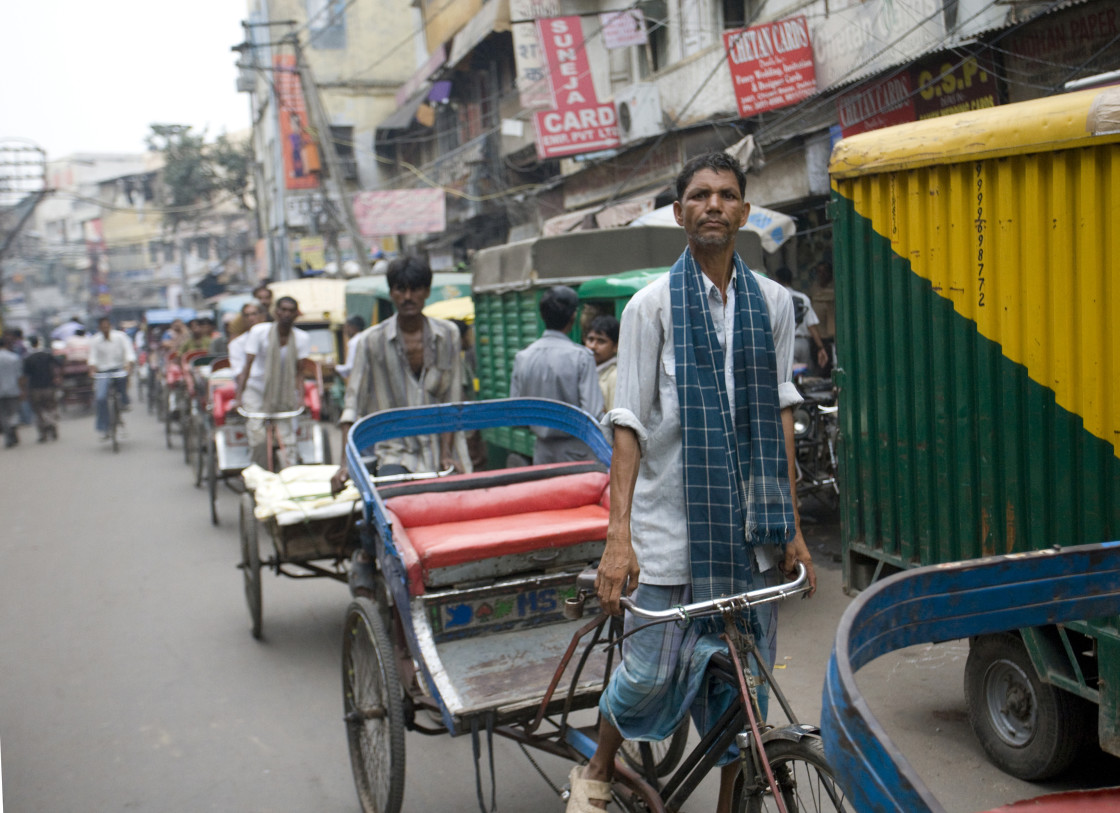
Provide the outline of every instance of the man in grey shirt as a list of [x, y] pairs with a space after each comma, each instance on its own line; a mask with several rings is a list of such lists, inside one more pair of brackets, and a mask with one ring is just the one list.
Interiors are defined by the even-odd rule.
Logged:
[[[510, 383], [510, 397], [531, 397], [551, 399], [579, 407], [597, 419], [602, 416], [604, 404], [593, 353], [587, 348], [572, 341], [566, 334], [572, 329], [578, 304], [578, 296], [572, 288], [563, 285], [551, 288], [543, 294], [539, 307], [546, 329], [540, 338], [516, 354]], [[587, 444], [563, 431], [542, 427], [530, 427], [536, 437], [533, 464], [595, 459]]]

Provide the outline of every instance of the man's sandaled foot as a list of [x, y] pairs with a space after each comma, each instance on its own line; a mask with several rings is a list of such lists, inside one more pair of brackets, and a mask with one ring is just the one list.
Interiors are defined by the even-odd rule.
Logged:
[[[565, 813], [597, 813], [605, 808], [611, 797], [611, 787], [609, 782], [587, 779], [584, 775], [584, 770], [583, 766], [575, 765], [569, 774], [570, 794]], [[597, 801], [604, 803], [600, 806], [593, 803]]]

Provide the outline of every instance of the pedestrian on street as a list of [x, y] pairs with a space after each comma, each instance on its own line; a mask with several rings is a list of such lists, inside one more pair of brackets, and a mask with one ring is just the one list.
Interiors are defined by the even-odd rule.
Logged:
[[61, 360], [48, 350], [41, 348], [37, 337], [30, 337], [31, 352], [22, 362], [23, 384], [34, 413], [38, 434], [38, 442], [42, 443], [52, 439], [57, 440], [59, 419], [58, 390], [61, 385], [62, 371]]
[[346, 355], [343, 363], [336, 365], [335, 371], [344, 381], [348, 379], [352, 370], [359, 336], [366, 328], [366, 321], [361, 315], [355, 314], [348, 318], [344, 326], [344, 336], [346, 340]]
[[[782, 286], [749, 270], [735, 250], [735, 239], [751, 208], [744, 198], [746, 177], [738, 161], [724, 153], [712, 153], [689, 160], [677, 178], [674, 214], [687, 235], [688, 247], [665, 276], [634, 295], [621, 319], [615, 408], [603, 419], [614, 435], [608, 532], [595, 586], [603, 610], [617, 616], [624, 588], [642, 608], [660, 610], [773, 584], [803, 562], [813, 590], [817, 584], [794, 501], [793, 406], [801, 400], [791, 380], [794, 324], [792, 299]], [[732, 700], [703, 677], [710, 655], [726, 648], [709, 619], [684, 624], [649, 625], [624, 641], [620, 667], [614, 671], [600, 701], [601, 721], [596, 751], [586, 768], [573, 767], [567, 813], [589, 813], [607, 806], [615, 756], [624, 739], [667, 739], [690, 710], [701, 736], [709, 731]], [[751, 609], [750, 625], [761, 650], [772, 666], [776, 645], [776, 614], [772, 603]], [[738, 756], [734, 748], [723, 757], [717, 812], [729, 813]], [[760, 706], [765, 715], [767, 697], [759, 691]]]
[[10, 448], [18, 444], [19, 406], [23, 393], [21, 387], [22, 362], [19, 356], [12, 348], [14, 337], [10, 332], [5, 332], [0, 339], [0, 429], [3, 433], [5, 448]]
[[817, 349], [816, 360], [818, 367], [823, 369], [828, 363], [829, 356], [818, 327], [820, 321], [813, 308], [809, 297], [793, 288], [792, 273], [788, 267], [782, 265], [774, 273], [774, 279], [786, 287], [794, 301], [795, 315], [795, 339], [794, 360], [795, 364], [809, 364], [811, 360], [811, 350], [810, 339]]
[[261, 308], [262, 320], [270, 323], [274, 318], [272, 313], [273, 299], [273, 294], [267, 283], [263, 282], [253, 289], [252, 294]]
[[[593, 353], [588, 348], [576, 343], [567, 335], [573, 327], [579, 302], [577, 293], [569, 286], [559, 285], [547, 290], [541, 297], [539, 310], [546, 329], [538, 339], [515, 355], [510, 386], [510, 398], [531, 397], [552, 399], [578, 407], [597, 419], [603, 415], [603, 396]], [[545, 427], [529, 427], [536, 437], [533, 459], [534, 464], [596, 459], [587, 444], [564, 431]]]
[[583, 344], [593, 353], [604, 402], [604, 411], [610, 411], [613, 407], [617, 376], [617, 356], [619, 332], [619, 320], [610, 314], [601, 314], [593, 319], [588, 327]]

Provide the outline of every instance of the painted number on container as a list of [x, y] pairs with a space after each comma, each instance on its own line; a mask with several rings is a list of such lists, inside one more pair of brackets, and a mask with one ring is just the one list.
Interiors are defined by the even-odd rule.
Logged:
[[976, 183], [976, 214], [975, 225], [977, 237], [977, 257], [978, 307], [985, 307], [985, 294], [984, 290], [985, 278], [984, 245], [986, 229], [986, 220], [984, 210], [984, 194], [982, 168], [982, 162], [977, 161], [975, 165]]

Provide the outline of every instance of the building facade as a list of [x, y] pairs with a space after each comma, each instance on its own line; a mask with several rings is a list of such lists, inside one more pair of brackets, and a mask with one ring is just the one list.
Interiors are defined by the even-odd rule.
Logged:
[[249, 94], [256, 159], [255, 175], [262, 240], [256, 272], [260, 278], [284, 279], [345, 265], [350, 270], [364, 270], [382, 248], [381, 243], [358, 234], [353, 224], [350, 197], [359, 190], [383, 187], [387, 182], [384, 168], [373, 148], [375, 126], [394, 112], [396, 91], [417, 66], [423, 32], [417, 12], [407, 0], [374, 0], [356, 3], [339, 0], [250, 0], [241, 50], [239, 88]]

